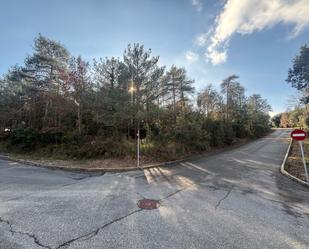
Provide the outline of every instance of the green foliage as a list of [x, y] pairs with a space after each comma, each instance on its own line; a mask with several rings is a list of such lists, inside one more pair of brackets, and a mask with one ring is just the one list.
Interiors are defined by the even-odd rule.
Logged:
[[210, 119], [208, 118], [204, 120], [203, 126], [203, 130], [207, 131], [209, 135], [209, 140], [210, 146], [219, 146], [224, 144], [225, 142], [225, 133], [224, 124], [222, 121]]
[[[96, 60], [91, 64], [80, 57], [73, 57], [62, 44], [40, 35], [34, 40], [34, 52], [26, 58], [24, 65], [20, 67], [12, 67], [0, 82], [0, 130], [9, 128], [13, 131], [8, 135], [4, 135], [0, 138], [6, 141], [10, 150], [16, 150], [24, 152], [39, 152], [45, 155], [62, 155], [75, 158], [112, 157], [135, 156], [135, 138], [138, 128], [142, 139], [142, 154], [157, 158], [174, 159], [188, 154], [207, 150], [211, 147], [234, 143], [238, 138], [256, 137], [261, 136], [268, 131], [268, 114], [269, 106], [266, 101], [256, 94], [246, 98], [244, 88], [238, 81], [239, 77], [234, 75], [227, 78], [221, 83], [221, 93], [210, 85], [198, 94], [196, 107], [194, 101], [194, 81], [188, 77], [185, 68], [179, 68], [174, 65], [167, 71], [158, 62], [160, 57], [152, 55], [152, 51], [139, 44], [129, 44], [125, 51], [122, 59], [114, 57]], [[293, 122], [301, 122], [296, 113], [293, 117]]]
[[224, 143], [229, 145], [233, 143], [235, 141], [236, 135], [234, 130], [232, 126], [230, 125], [232, 124], [227, 123], [225, 124], [224, 125]]
[[308, 112], [305, 107], [301, 108], [296, 108], [293, 110], [288, 112], [282, 113], [280, 113], [276, 115], [272, 118], [272, 126], [277, 127], [285, 128], [289, 127], [308, 128]]
[[191, 113], [193, 114], [190, 114], [185, 117], [178, 119], [173, 131], [172, 136], [173, 137], [175, 142], [178, 143], [183, 144], [186, 148], [184, 149], [191, 150], [189, 149], [194, 150], [200, 151], [209, 149], [209, 136], [206, 130], [203, 129], [201, 120], [195, 117], [195, 113]]
[[280, 127], [281, 114], [276, 114], [276, 115], [272, 117], [271, 122], [272, 122], [272, 126], [278, 128]]
[[302, 99], [301, 99], [304, 104], [309, 104], [309, 91], [308, 93], [309, 85], [309, 48], [307, 44], [306, 44], [300, 48], [300, 52], [294, 59], [292, 68], [290, 68], [288, 72], [288, 76], [286, 81], [292, 85], [292, 87], [296, 88], [297, 90], [302, 91], [303, 95]]
[[9, 139], [10, 141], [9, 146], [12, 147], [17, 146], [21, 149], [26, 151], [30, 151], [35, 149], [36, 146], [38, 141], [40, 141], [40, 137], [39, 133], [35, 130], [31, 129], [18, 129], [13, 131]]
[[62, 137], [63, 135], [60, 131], [56, 130], [46, 130], [43, 132], [38, 132], [40, 131], [33, 129], [30, 128], [26, 129], [17, 129], [10, 133], [8, 137], [8, 148], [12, 149], [15, 151], [24, 151], [29, 152], [34, 150], [43, 146], [47, 146], [49, 144], [54, 144], [58, 142]]
[[128, 155], [134, 156], [134, 144], [124, 140], [120, 139], [119, 140], [112, 137], [108, 138], [101, 137], [97, 137], [96, 139], [89, 142], [74, 146], [70, 147], [66, 152], [69, 157], [78, 158], [78, 159], [87, 158], [103, 158], [124, 157]]

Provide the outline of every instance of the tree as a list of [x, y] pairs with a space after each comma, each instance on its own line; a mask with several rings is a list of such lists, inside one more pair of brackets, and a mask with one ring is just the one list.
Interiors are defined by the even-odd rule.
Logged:
[[158, 66], [159, 57], [151, 57], [151, 50], [145, 51], [144, 46], [137, 43], [133, 45], [129, 44], [124, 53], [124, 62], [128, 69], [130, 79], [132, 80], [135, 88], [136, 101], [137, 105], [144, 105], [150, 100], [154, 98], [158, 97], [158, 95], [152, 97], [150, 92], [153, 84], [158, 84], [158, 79], [162, 76], [163, 72], [163, 68]]
[[20, 73], [20, 67], [15, 66], [10, 68], [6, 75], [0, 81], [0, 88], [1, 86], [0, 95], [0, 113], [1, 127], [5, 127], [16, 128], [20, 125], [15, 121], [24, 119], [27, 123], [30, 127], [32, 124], [28, 122], [29, 121], [29, 117], [31, 110], [31, 103], [25, 93], [25, 89], [21, 81]]
[[178, 68], [174, 65], [173, 65], [164, 77], [163, 81], [163, 85], [162, 94], [164, 97], [165, 101], [172, 101], [172, 108], [173, 112], [174, 120], [176, 123], [177, 111], [177, 104], [179, 103], [182, 109], [183, 110], [188, 100], [188, 95], [192, 94], [194, 92], [194, 88], [193, 85], [194, 81], [187, 78], [186, 71], [184, 68]]
[[271, 120], [274, 126], [278, 128], [280, 127], [281, 113], [278, 113], [280, 114], [275, 114], [277, 115], [273, 116]]
[[260, 113], [267, 114], [268, 116], [268, 112], [272, 110], [270, 105], [268, 104], [267, 100], [262, 98], [260, 94], [252, 94], [248, 99], [248, 110], [252, 112], [253, 114], [256, 113]]
[[308, 108], [309, 100], [309, 48], [306, 43], [305, 45], [304, 45], [300, 48], [300, 52], [294, 59], [292, 68], [290, 68], [288, 72], [288, 76], [286, 81], [292, 85], [292, 86], [302, 93], [301, 102], [306, 105], [305, 106], [305, 118], [307, 126], [308, 126], [309, 120], [309, 112]]
[[[60, 121], [59, 116], [59, 110], [62, 106], [60, 100], [65, 91], [67, 77], [69, 57], [69, 52], [58, 42], [56, 42], [45, 37], [40, 34], [34, 41], [34, 52], [32, 56], [28, 56], [25, 61], [25, 66], [21, 71], [23, 79], [32, 83], [30, 83], [45, 104], [43, 117], [42, 126], [58, 126]], [[52, 115], [48, 121], [49, 114]], [[56, 115], [55, 115], [51, 112], [56, 112]]]
[[87, 92], [89, 92], [91, 87], [90, 82], [90, 80], [88, 74], [89, 63], [85, 61], [81, 58], [81, 56], [76, 57], [78, 58], [71, 58], [70, 64], [70, 68], [68, 81], [69, 85], [70, 93], [77, 108], [77, 125], [79, 133], [81, 133], [82, 115], [82, 111], [87, 104], [85, 100], [85, 95], [86, 97]]
[[214, 118], [220, 113], [220, 109], [222, 106], [222, 98], [219, 93], [215, 90], [211, 84], [210, 84], [206, 86], [204, 90], [199, 93], [198, 92], [197, 101], [197, 105], [201, 112], [207, 116], [205, 117]]
[[262, 136], [264, 134], [269, 130], [269, 122], [270, 116], [269, 118], [268, 112], [271, 111], [271, 107], [268, 103], [267, 100], [262, 98], [261, 95], [257, 94], [252, 94], [248, 99], [247, 104], [248, 116], [249, 130], [250, 134], [256, 137]]
[[292, 68], [290, 68], [288, 72], [288, 76], [286, 81], [292, 85], [292, 87], [293, 87], [302, 92], [303, 92], [302, 102], [307, 105], [309, 102], [309, 48], [306, 43], [305, 45], [300, 48], [300, 53], [294, 59]]
[[93, 66], [94, 70], [94, 80], [96, 81], [97, 85], [101, 87], [115, 89], [113, 88], [119, 87], [123, 87], [123, 79], [122, 81], [125, 71], [124, 66], [125, 66], [121, 61], [120, 63], [119, 58], [112, 57], [110, 59], [106, 57], [104, 61], [101, 57], [99, 60], [100, 61], [94, 60]]
[[225, 95], [225, 107], [226, 111], [225, 115], [227, 121], [233, 121], [233, 119], [237, 119], [240, 114], [240, 111], [243, 107], [245, 103], [244, 89], [240, 84], [240, 83], [236, 81], [236, 80], [240, 77], [236, 75], [232, 75], [223, 80], [221, 84], [221, 93]]
[[[210, 146], [215, 146], [232, 143], [239, 138], [253, 136], [261, 136], [267, 132], [269, 119], [267, 112], [270, 108], [267, 102], [260, 95], [254, 94], [247, 99], [244, 88], [238, 81], [238, 76], [233, 75], [224, 80], [221, 85], [221, 94], [209, 85], [194, 98], [194, 80], [189, 78], [185, 69], [174, 65], [165, 73], [165, 67], [158, 64], [159, 56], [152, 57], [151, 50], [145, 50], [143, 45], [130, 43], [124, 52], [123, 60], [116, 57], [94, 60], [92, 68], [81, 56], [75, 57], [71, 56], [64, 46], [60, 43], [39, 35], [34, 42], [33, 53], [26, 58], [24, 65], [12, 67], [0, 80], [0, 127], [2, 132], [5, 128], [13, 129], [9, 134], [0, 132], [0, 138], [6, 138], [5, 143], [12, 150], [19, 152], [42, 152], [46, 154], [63, 154], [76, 158], [95, 157], [133, 156], [135, 149], [134, 143], [130, 138], [139, 129], [142, 139], [143, 153], [152, 157], [163, 157], [167, 160], [206, 149]], [[303, 125], [303, 109], [288, 114], [286, 119], [289, 125]]]
[[280, 123], [280, 127], [283, 128], [288, 128], [289, 126], [289, 124], [288, 113], [283, 113], [281, 114]]
[[132, 45], [130, 43], [124, 52], [123, 59], [128, 71], [130, 79], [133, 85], [135, 98], [134, 100], [136, 109], [136, 113], [135, 118], [137, 121], [137, 129], [139, 129], [141, 120], [147, 120], [148, 123], [149, 111], [150, 105], [155, 102], [155, 100], [159, 98], [160, 94], [156, 89], [159, 89], [160, 85], [160, 79], [164, 72], [164, 67], [159, 67], [158, 64], [159, 57], [151, 57], [151, 49], [145, 51], [144, 46], [137, 43]]

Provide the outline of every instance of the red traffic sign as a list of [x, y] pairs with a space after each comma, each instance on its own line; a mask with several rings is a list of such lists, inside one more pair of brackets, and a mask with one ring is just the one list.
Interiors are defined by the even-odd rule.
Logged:
[[307, 133], [305, 131], [298, 129], [296, 129], [292, 131], [291, 134], [292, 139], [300, 141], [305, 140], [307, 137]]

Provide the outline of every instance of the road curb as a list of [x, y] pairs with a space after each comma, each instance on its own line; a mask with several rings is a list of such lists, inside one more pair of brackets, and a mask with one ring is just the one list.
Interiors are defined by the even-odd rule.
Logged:
[[129, 171], [140, 170], [157, 167], [174, 163], [177, 163], [177, 161], [167, 162], [154, 164], [152, 165], [148, 165], [140, 167], [136, 167], [116, 168], [92, 168], [72, 167], [59, 166], [47, 165], [43, 164], [20, 159], [15, 159], [8, 156], [0, 155], [0, 159], [14, 162], [21, 163], [26, 165], [49, 169], [54, 170], [75, 171], [78, 172], [124, 172]]
[[47, 165], [26, 160], [13, 158], [7, 155], [0, 155], [0, 159], [14, 162], [21, 163], [26, 165], [55, 170], [61, 170], [75, 172], [109, 172], [113, 173], [122, 172], [142, 170], [159, 167], [164, 166], [168, 166], [190, 160], [198, 159], [205, 156], [211, 156], [217, 154], [221, 152], [232, 150], [236, 148], [240, 147], [248, 143], [252, 142], [252, 140], [248, 140], [229, 146], [212, 151], [200, 154], [194, 155], [179, 159], [171, 161], [162, 162], [160, 163], [150, 164], [138, 167], [113, 168], [93, 168], [71, 167]]
[[286, 153], [283, 161], [280, 168], [280, 172], [284, 175], [291, 179], [292, 180], [293, 180], [307, 187], [309, 187], [309, 183], [306, 182], [300, 179], [295, 176], [291, 175], [290, 173], [285, 170], [285, 165], [289, 155], [291, 147], [293, 140], [291, 139]]
[[[54, 170], [61, 170], [75, 172], [109, 172], [113, 173], [122, 172], [142, 170], [159, 167], [164, 166], [168, 166], [189, 160], [198, 159], [207, 156], [211, 156], [223, 152], [229, 151], [235, 149], [251, 142], [255, 141], [255, 139], [247, 139], [236, 144], [217, 149], [209, 152], [193, 155], [179, 159], [171, 161], [162, 162], [160, 163], [150, 164], [138, 167], [113, 168], [91, 168], [71, 167], [59, 166], [47, 165], [39, 163], [29, 161], [21, 159], [16, 159], [11, 157], [7, 155], [0, 155], [0, 159], [20, 163], [27, 165]], [[272, 131], [267, 134], [263, 137], [270, 135]]]

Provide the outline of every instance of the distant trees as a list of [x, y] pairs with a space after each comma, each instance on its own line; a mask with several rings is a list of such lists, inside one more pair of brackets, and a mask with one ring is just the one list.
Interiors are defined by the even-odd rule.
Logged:
[[292, 67], [290, 68], [288, 72], [288, 76], [286, 80], [289, 83], [301, 93], [300, 101], [304, 106], [304, 114], [306, 126], [309, 126], [309, 112], [308, 108], [309, 100], [309, 48], [307, 44], [306, 44], [302, 46], [301, 46], [299, 54], [295, 56]]
[[123, 58], [100, 58], [90, 63], [84, 60], [81, 56], [75, 57], [60, 43], [39, 35], [34, 41], [34, 52], [25, 59], [24, 65], [12, 67], [0, 81], [0, 127], [2, 131], [7, 127], [13, 131], [6, 135], [5, 143], [10, 150], [23, 151], [41, 151], [48, 155], [57, 153], [72, 157], [93, 157], [97, 156], [110, 157], [134, 155], [134, 138], [138, 128], [141, 132], [143, 153], [149, 156], [156, 156], [172, 158], [180, 154], [201, 151], [213, 146], [233, 143], [241, 138], [263, 136], [268, 130], [268, 112], [270, 108], [266, 101], [259, 95], [245, 96], [245, 89], [239, 82], [239, 77], [233, 74], [221, 82], [221, 93], [209, 84], [194, 98], [194, 81], [188, 77], [185, 69], [174, 65], [166, 70], [164, 66], [159, 66], [159, 56], [152, 56], [152, 51], [139, 44], [129, 44], [123, 54]]
[[227, 121], [235, 119], [237, 119], [240, 114], [241, 110], [245, 103], [245, 100], [244, 89], [237, 80], [240, 77], [236, 75], [231, 75], [222, 81], [221, 86], [221, 92], [224, 96], [225, 102], [225, 117]]
[[296, 109], [286, 112], [275, 115], [271, 120], [274, 127], [287, 128], [297, 127], [300, 128], [306, 128], [308, 127], [306, 121], [305, 111], [307, 111], [303, 108], [296, 108]]
[[288, 73], [287, 82], [291, 84], [292, 86], [293, 87], [302, 92], [303, 96], [301, 100], [306, 106], [309, 102], [309, 48], [307, 44], [304, 44], [300, 49], [300, 53], [294, 58], [292, 68], [289, 69]]
[[282, 114], [276, 114], [276, 115], [272, 117], [271, 122], [272, 122], [272, 126], [278, 128], [280, 127], [281, 115]]
[[204, 90], [198, 93], [197, 100], [197, 105], [199, 109], [206, 117], [211, 118], [220, 118], [222, 106], [223, 106], [223, 98], [211, 84], [210, 84], [206, 86]]

